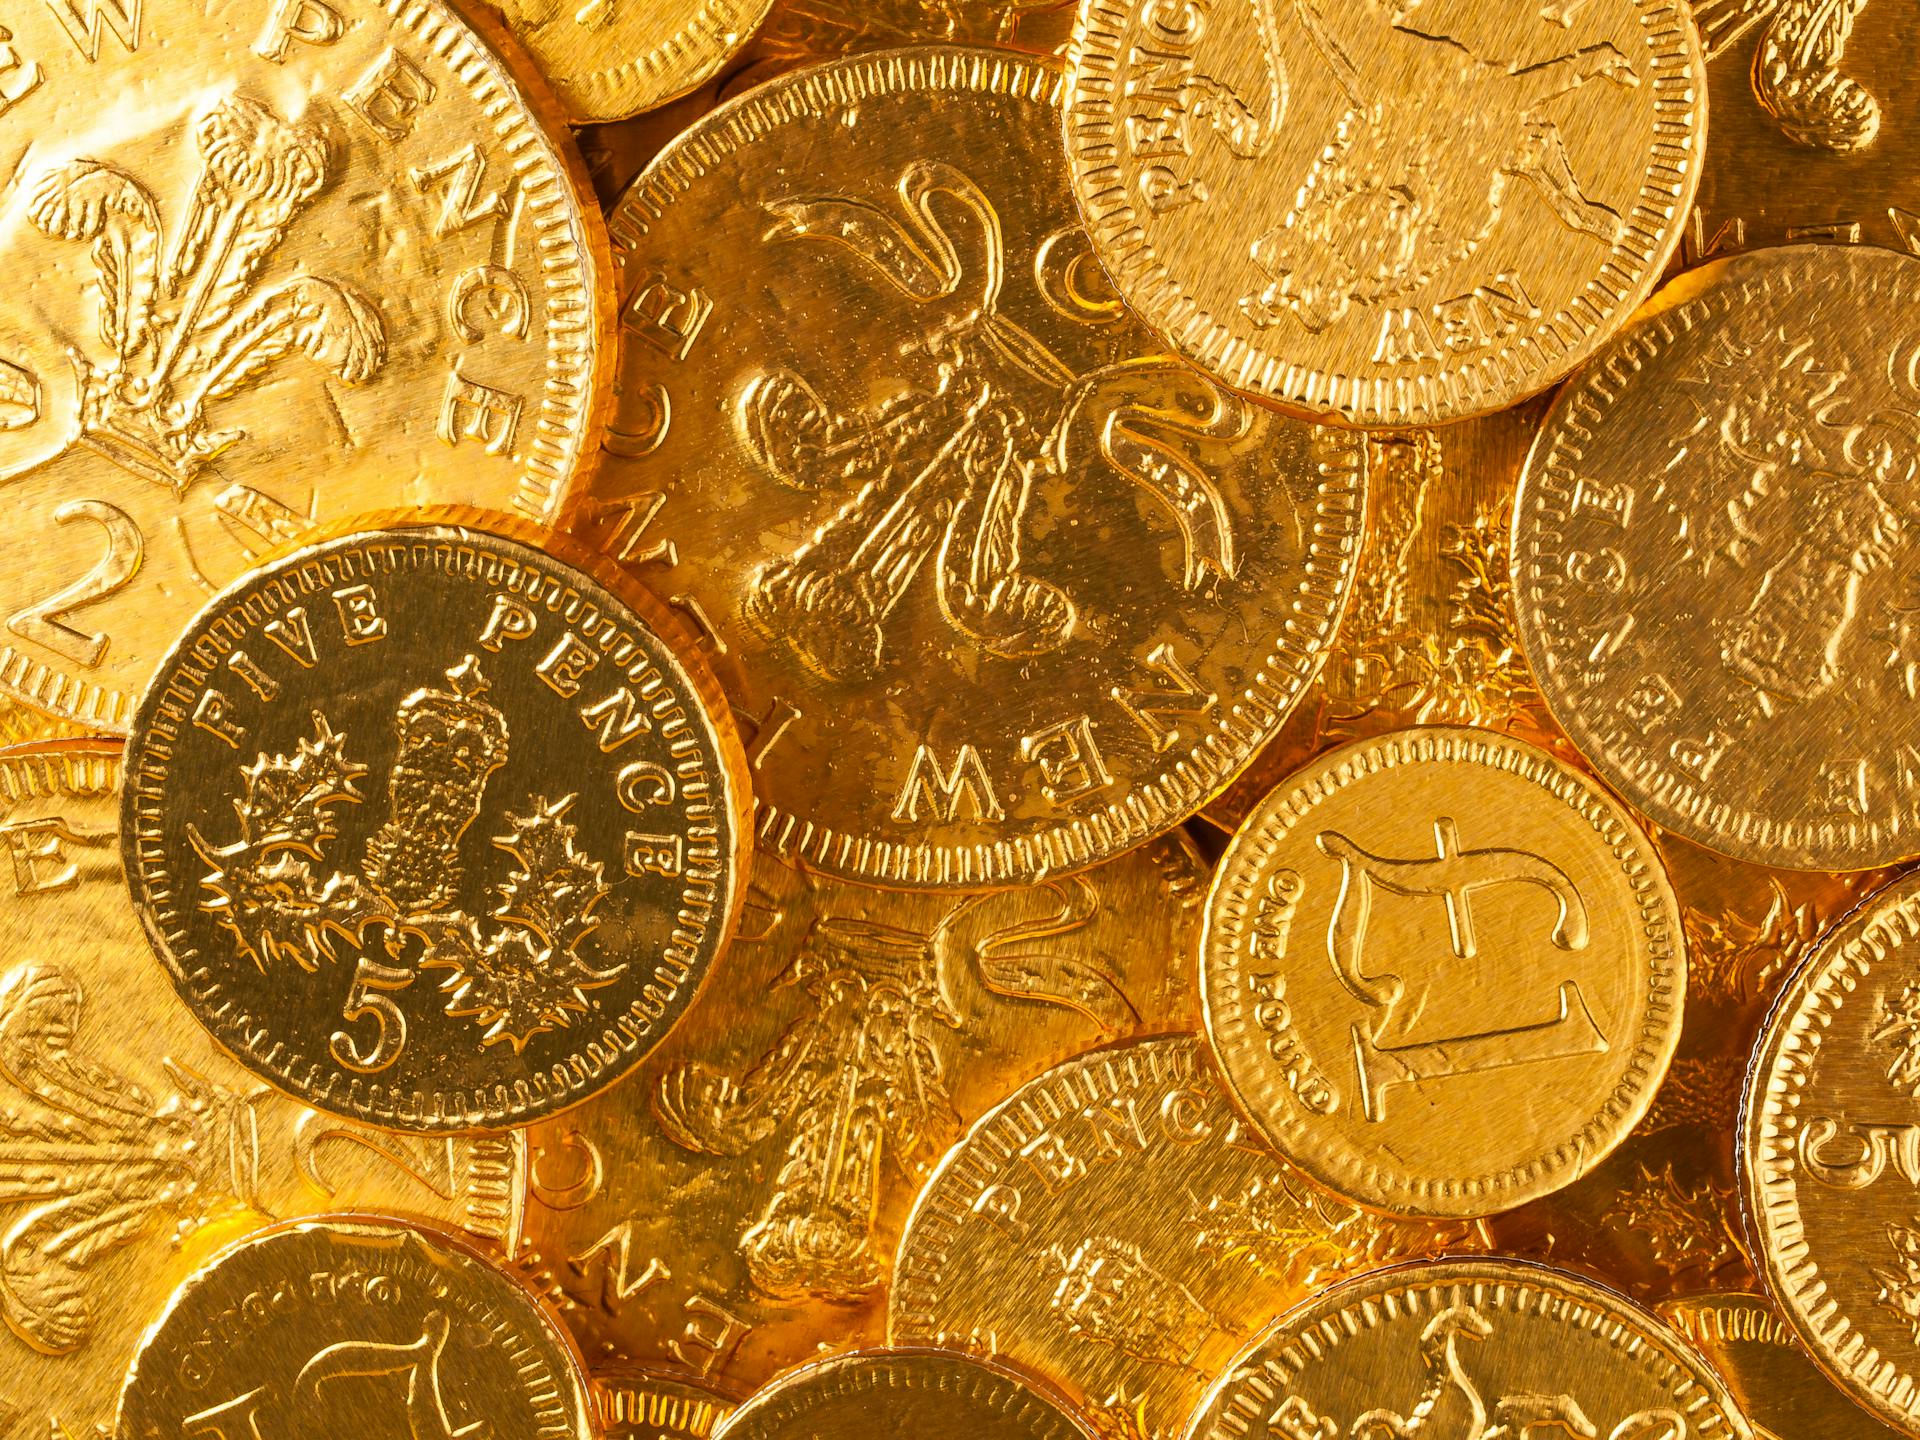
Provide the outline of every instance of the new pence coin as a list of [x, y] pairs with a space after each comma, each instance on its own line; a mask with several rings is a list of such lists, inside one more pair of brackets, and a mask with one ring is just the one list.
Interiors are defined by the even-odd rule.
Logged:
[[1682, 275], [1559, 396], [1527, 461], [1514, 511], [1514, 598], [1522, 641], [1551, 712], [1601, 775], [1655, 823], [1743, 861], [1803, 869], [1866, 870], [1920, 853], [1920, 629], [1908, 578], [1908, 543], [1920, 518], [1920, 331], [1909, 318], [1920, 291], [1920, 261], [1869, 247], [1792, 246], [1721, 260]]

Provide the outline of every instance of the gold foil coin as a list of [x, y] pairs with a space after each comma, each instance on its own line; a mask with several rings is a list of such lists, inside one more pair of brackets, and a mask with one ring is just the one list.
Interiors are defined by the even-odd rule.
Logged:
[[266, 553], [343, 516], [400, 504], [467, 503], [547, 519], [594, 450], [612, 375], [612, 284], [602, 228], [557, 118], [474, 29], [438, 0], [278, 0], [274, 4], [164, 6], [107, 0], [21, 9], [0, 41], [0, 152], [9, 182], [0, 204], [0, 272], [12, 280], [0, 307], [0, 482], [10, 524], [0, 534], [0, 686], [30, 703], [105, 730], [125, 732], [136, 696], [202, 601]]
[[146, 1336], [122, 1392], [115, 1434], [129, 1440], [184, 1436], [205, 1440], [314, 1440], [406, 1434], [421, 1440], [480, 1440], [481, 1436], [593, 1440], [591, 1408], [577, 1354], [534, 1298], [501, 1270], [448, 1238], [377, 1216], [341, 1215], [286, 1224], [250, 1237], [223, 1251], [182, 1285]]
[[750, 743], [762, 844], [813, 868], [874, 884], [961, 889], [1030, 881], [1109, 857], [1181, 821], [1227, 781], [1276, 728], [1319, 662], [1350, 584], [1364, 501], [1362, 441], [1267, 414], [1159, 350], [1108, 289], [1073, 212], [1056, 133], [1063, 88], [1056, 68], [1003, 51], [927, 47], [838, 62], [766, 84], [703, 119], [652, 163], [610, 218], [624, 274], [625, 360], [608, 464], [574, 528], [650, 581], [700, 626]]
[[495, 0], [516, 38], [523, 44], [558, 97], [569, 121], [580, 125], [616, 121], [661, 106], [701, 86], [745, 46], [770, 8], [771, 0], [584, 0]]
[[677, 654], [648, 595], [615, 588], [524, 541], [480, 530], [389, 516], [389, 523], [301, 547], [214, 598], [179, 641], [141, 705], [129, 751], [121, 836], [135, 905], [180, 994], [217, 1038], [254, 1070], [309, 1104], [354, 1118], [419, 1132], [508, 1127], [561, 1109], [612, 1083], [650, 1053], [691, 1000], [719, 948], [743, 893], [748, 808], [737, 738], [713, 718], [718, 688], [697, 660]]
[[1760, 1295], [1727, 1293], [1684, 1297], [1660, 1306], [1660, 1315], [1715, 1368], [1754, 1429], [1757, 1440], [1793, 1440], [1813, 1436], [1820, 1440], [1889, 1440], [1901, 1433], [1879, 1422], [1841, 1392], [1814, 1365], [1775, 1308]]
[[1404, 1215], [1491, 1215], [1563, 1187], [1605, 1158], [1637, 1125], [1665, 1073], [1680, 1035], [1687, 968], [1678, 908], [1658, 855], [1624, 810], [1584, 775], [1531, 744], [1491, 732], [1431, 726], [1356, 742], [1318, 759], [1266, 796], [1236, 834], [1214, 875], [1202, 945], [1201, 984], [1208, 1041], [1235, 1100], [1289, 1159], [1330, 1190], [1366, 1205]]
[[1314, 1298], [1279, 1320], [1248, 1347], [1211, 1391], [1188, 1432], [1188, 1440], [1237, 1440], [1255, 1434], [1282, 1440], [1374, 1440], [1428, 1433], [1492, 1440], [1561, 1434], [1593, 1440], [1747, 1440], [1753, 1434], [1720, 1379], [1680, 1337], [1624, 1297], [1568, 1273], [1516, 1260], [1442, 1260], [1381, 1270]]
[[1271, 1152], [1230, 1107], [1194, 1036], [1171, 1036], [1123, 1042], [1070, 1059], [1013, 1093], [978, 1122], [944, 1160], [921, 1194], [900, 1245], [889, 1314], [890, 1343], [955, 1347], [996, 1356], [1056, 1383], [1106, 1434], [1161, 1440], [1177, 1437], [1209, 1379], [1272, 1317], [1331, 1281], [1384, 1263], [1468, 1242], [1470, 1231], [1373, 1217], [1325, 1193]]
[[1908, 1434], [1920, 1426], [1920, 1166], [1920, 1129], [1914, 1107], [1920, 1092], [1920, 877], [1909, 876], [1873, 895], [1828, 934], [1776, 1002], [1752, 1058], [1741, 1113], [1739, 1148], [1741, 1199], [1756, 1246], [1755, 1265], [1775, 1302], [1815, 1361], [1858, 1403]]
[[177, 1284], [223, 1242], [268, 1222], [352, 1206], [417, 1216], [510, 1249], [517, 1239], [525, 1181], [524, 1136], [420, 1138], [380, 1132], [305, 1108], [260, 1084], [221, 1050], [173, 995], [128, 902], [118, 845], [120, 744], [66, 742], [0, 753], [0, 1130], [0, 1400], [7, 1431], [59, 1439], [107, 1434], [120, 1385], [143, 1331]]
[[690, 1378], [665, 1372], [617, 1367], [594, 1373], [592, 1385], [599, 1422], [599, 1440], [711, 1440], [720, 1424], [735, 1407], [731, 1398]]
[[1181, 838], [1169, 835], [1092, 869], [1027, 888], [962, 895], [884, 891], [797, 871], [760, 851], [725, 969], [663, 1046], [628, 1080], [582, 1107], [532, 1128], [526, 1264], [591, 1356], [688, 1371], [743, 1392], [826, 1348], [881, 1343], [895, 1248], [921, 1182], [971, 1121], [1046, 1068], [1099, 1042], [1198, 1023], [1193, 967], [1207, 870]]
[[1706, 126], [1704, 61], [1692, 20], [1682, 0], [1600, 0], [1516, 5], [1505, 0], [1295, 0], [1216, 5], [1204, 0], [1084, 0], [1076, 26], [1066, 132], [1075, 190], [1101, 262], [1128, 303], [1177, 349], [1228, 384], [1305, 413], [1373, 427], [1433, 423], [1501, 409], [1557, 381], [1607, 338], [1653, 288], [1679, 240], [1697, 186]]
[[933, 1351], [867, 1351], [814, 1362], [783, 1377], [734, 1413], [718, 1432], [717, 1440], [821, 1440], [901, 1434], [932, 1440], [1095, 1440], [1084, 1423], [1027, 1380], [1006, 1369], [961, 1356]]
[[1920, 261], [1872, 249], [1799, 245], [1732, 257], [1682, 275], [1558, 398], [1527, 464], [1514, 510], [1514, 593], [1522, 640], [1553, 714], [1600, 773], [1653, 822], [1743, 861], [1809, 869], [1870, 869], [1920, 852], [1920, 639], [1905, 581], [1904, 546], [1920, 483], [1920, 347], [1905, 316], [1920, 293]]

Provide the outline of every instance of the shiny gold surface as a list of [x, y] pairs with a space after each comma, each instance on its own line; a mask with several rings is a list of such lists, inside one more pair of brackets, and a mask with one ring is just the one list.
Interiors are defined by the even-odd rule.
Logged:
[[920, 1183], [965, 1126], [1046, 1067], [1101, 1041], [1198, 1022], [1193, 969], [1206, 872], [1183, 841], [1169, 836], [1078, 875], [1019, 890], [963, 897], [878, 891], [796, 871], [761, 853], [736, 938], [715, 981], [666, 1044], [628, 1081], [582, 1108], [533, 1129], [526, 1267], [556, 1300], [597, 1368], [611, 1357], [690, 1370], [743, 1390], [817, 1351], [880, 1341], [895, 1245]]
[[130, 1440], [182, 1436], [227, 1440], [314, 1440], [411, 1435], [416, 1440], [486, 1436], [593, 1440], [591, 1408], [577, 1355], [535, 1299], [499, 1269], [447, 1237], [373, 1216], [338, 1215], [286, 1224], [237, 1242], [200, 1269], [179, 1289], [144, 1339], [121, 1396], [116, 1433]]
[[1499, 1212], [1567, 1185], [1606, 1156], [1638, 1124], [1663, 1076], [1681, 1031], [1686, 965], [1677, 905], [1656, 851], [1624, 810], [1576, 769], [1515, 738], [1457, 727], [1420, 727], [1354, 743], [1317, 760], [1269, 794], [1237, 833], [1214, 875], [1200, 960], [1207, 1038], [1232, 1094], [1283, 1154], [1325, 1186], [1361, 1204], [1406, 1215], [1475, 1216]]
[[1769, 1007], [1825, 931], [1886, 877], [1879, 873], [1842, 875], [1760, 870], [1666, 835], [1659, 845], [1682, 910], [1688, 964], [1685, 1018], [1675, 1057], [1639, 1126], [1610, 1156], [1566, 1189], [1488, 1222], [1497, 1249], [1600, 1275], [1646, 1304], [1707, 1291], [1757, 1289], [1736, 1193], [1734, 1157], [1741, 1081]]
[[421, 1139], [378, 1132], [303, 1108], [261, 1085], [216, 1047], [173, 994], [148, 949], [125, 893], [117, 840], [120, 745], [69, 742], [0, 753], [0, 1163], [0, 1431], [43, 1440], [86, 1440], [111, 1421], [114, 1400], [140, 1335], [177, 1283], [225, 1239], [278, 1219], [355, 1206], [419, 1216], [510, 1247], [519, 1233], [526, 1152], [522, 1136]]
[[1111, 1440], [1165, 1440], [1178, 1434], [1204, 1387], [1246, 1340], [1282, 1310], [1343, 1275], [1471, 1240], [1470, 1230], [1377, 1218], [1322, 1193], [1265, 1147], [1233, 1112], [1193, 1036], [1168, 1036], [1118, 1043], [1067, 1061], [1013, 1093], [978, 1122], [942, 1162], [920, 1197], [900, 1246], [888, 1322], [892, 1344], [942, 1344], [993, 1354], [1059, 1384]]
[[1056, 137], [1062, 82], [1053, 68], [1003, 52], [925, 48], [847, 61], [770, 83], [709, 116], [659, 158], [611, 217], [622, 268], [627, 344], [610, 459], [575, 527], [669, 596], [700, 626], [750, 742], [762, 843], [828, 872], [894, 885], [959, 888], [1026, 880], [1100, 860], [1176, 823], [1209, 797], [1277, 727], [1324, 648], [1350, 581], [1364, 491], [1359, 440], [1267, 415], [1156, 350], [1106, 289], [1073, 215]]
[[136, 909], [183, 997], [212, 1032], [250, 1067], [308, 1104], [418, 1132], [508, 1127], [566, 1108], [623, 1076], [658, 1044], [700, 987], [743, 896], [748, 803], [737, 737], [713, 718], [718, 687], [697, 659], [673, 653], [671, 617], [643, 592], [618, 588], [518, 538], [393, 514], [363, 529], [301, 547], [214, 599], [180, 640], [139, 710], [129, 757], [122, 837]]
[[1069, 38], [1075, 6], [1072, 0], [777, 0], [747, 53], [747, 65], [770, 64], [785, 68], [829, 58], [915, 44], [934, 42], [1002, 46], [1036, 54], [1061, 54]]
[[1438, 422], [1500, 409], [1555, 382], [1595, 349], [1649, 293], [1678, 242], [1698, 183], [1706, 127], [1704, 58], [1686, 7], [1677, 0], [1600, 0], [1518, 5], [1492, 0], [1436, 5], [1417, 0], [1262, 0], [1227, 6], [1194, 0], [1085, 0], [1076, 23], [1066, 134], [1075, 190], [1101, 260], [1128, 302], [1177, 349], [1225, 381], [1306, 414], [1377, 426]]
[[1440, 1261], [1381, 1270], [1301, 1305], [1254, 1341], [1210, 1393], [1188, 1432], [1190, 1440], [1231, 1440], [1262, 1433], [1286, 1440], [1372, 1439], [1430, 1433], [1493, 1440], [1557, 1434], [1623, 1440], [1716, 1440], [1753, 1434], [1719, 1377], [1667, 1326], [1613, 1292], [1564, 1272], [1506, 1259]]
[[1274, 786], [1313, 756], [1345, 742], [1417, 724], [1461, 724], [1512, 733], [1557, 751], [1572, 752], [1549, 719], [1522, 654], [1512, 616], [1508, 545], [1513, 487], [1547, 406], [1540, 399], [1508, 411], [1443, 427], [1370, 436], [1368, 514], [1352, 597], [1324, 662], [1277, 736], [1203, 813], [1215, 825], [1232, 831]]
[[618, 1368], [597, 1372], [591, 1380], [601, 1440], [709, 1440], [735, 1405], [729, 1397], [688, 1377], [660, 1371]]
[[735, 1413], [718, 1431], [718, 1440], [830, 1440], [835, 1437], [917, 1436], [932, 1440], [1094, 1440], [1084, 1423], [1025, 1379], [1001, 1367], [951, 1354], [909, 1350], [868, 1352], [831, 1358], [801, 1367], [761, 1393]]
[[1861, 1404], [1910, 1434], [1920, 1422], [1920, 1211], [1913, 1192], [1920, 1172], [1920, 1127], [1912, 1123], [1915, 1093], [1920, 1089], [1920, 876], [1911, 875], [1873, 894], [1825, 937], [1796, 973], [1770, 1014], [1748, 1071], [1739, 1125], [1741, 1200], [1766, 1288], [1820, 1367]]
[[1906, 0], [1696, 0], [1693, 7], [1708, 45], [1712, 130], [1696, 206], [1681, 252], [1688, 264], [1737, 250], [1809, 240], [1862, 242], [1910, 252], [1920, 246], [1920, 89], [1912, 81], [1920, 62], [1920, 4]]
[[554, 90], [571, 122], [585, 124], [619, 120], [668, 103], [706, 83], [745, 46], [770, 8], [768, 0], [493, 0]]
[[1900, 1433], [1880, 1423], [1845, 1396], [1814, 1366], [1774, 1307], [1760, 1295], [1716, 1294], [1684, 1297], [1660, 1307], [1660, 1313], [1689, 1344], [1693, 1345], [1724, 1379], [1733, 1398], [1755, 1429], [1756, 1440], [1886, 1440]]
[[1745, 861], [1813, 869], [1868, 869], [1920, 852], [1920, 804], [1914, 792], [1920, 668], [1904, 563], [1910, 494], [1919, 462], [1913, 414], [1920, 397], [1920, 357], [1905, 315], [1920, 290], [1920, 262], [1864, 247], [1800, 246], [1719, 259], [1676, 280], [1557, 400], [1525, 469], [1514, 511], [1515, 604], [1524, 645], [1554, 715], [1602, 775], [1654, 822]]
[[10, 523], [0, 533], [0, 689], [93, 727], [124, 732], [137, 694], [204, 599], [266, 553], [337, 517], [386, 506], [460, 502], [548, 518], [595, 449], [612, 376], [612, 281], [602, 228], [550, 102], [520, 84], [485, 39], [437, 0], [301, 0], [173, 6], [103, 3], [22, 8], [0, 45], [0, 272], [0, 494]]

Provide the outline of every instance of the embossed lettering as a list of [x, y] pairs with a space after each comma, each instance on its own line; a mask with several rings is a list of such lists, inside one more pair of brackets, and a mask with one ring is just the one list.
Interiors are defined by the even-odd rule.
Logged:
[[1040, 769], [1042, 794], [1054, 805], [1065, 805], [1111, 785], [1113, 781], [1097, 748], [1089, 717], [1084, 715], [1056, 724], [1021, 738], [1020, 757]]
[[437, 88], [419, 68], [393, 48], [387, 48], [345, 92], [344, 97], [349, 106], [379, 134], [390, 142], [402, 141], [411, 133], [422, 111], [434, 98]]
[[1031, 1226], [1018, 1218], [1022, 1200], [1021, 1194], [1017, 1187], [1004, 1183], [995, 1183], [984, 1188], [969, 1208], [1009, 1236], [1016, 1239], [1024, 1238], [1031, 1231]]
[[253, 552], [269, 547], [285, 544], [297, 538], [310, 522], [307, 517], [255, 487], [237, 483], [224, 489], [213, 501], [214, 508], [230, 531], [243, 547]]
[[[750, 1329], [749, 1323], [706, 1295], [694, 1295], [684, 1302], [682, 1309], [690, 1316], [680, 1337], [669, 1344], [669, 1351], [678, 1361], [699, 1375], [706, 1376]], [[703, 1321], [718, 1321], [717, 1325], [702, 1324]], [[698, 1353], [690, 1356], [689, 1349]]]
[[450, 372], [437, 430], [439, 437], [451, 447], [464, 439], [478, 440], [487, 454], [502, 454], [511, 451], [523, 405], [522, 398], [509, 392], [484, 385], [463, 375], [456, 364]]
[[936, 753], [925, 743], [918, 746], [891, 815], [896, 822], [917, 822], [921, 801], [927, 802], [936, 820], [951, 823], [958, 818], [963, 800], [969, 802], [977, 820], [990, 823], [1006, 818], [979, 753], [971, 744], [961, 744], [950, 768], [943, 772]]
[[1577, 584], [1616, 593], [1626, 581], [1629, 571], [1625, 557], [1612, 548], [1602, 548], [1596, 551], [1573, 550], [1568, 553], [1565, 564], [1566, 574]]
[[598, 701], [582, 707], [579, 713], [583, 724], [589, 729], [598, 729], [597, 743], [602, 753], [611, 753], [638, 735], [650, 733], [653, 727], [639, 700], [630, 687], [623, 686]]
[[357, 1073], [370, 1074], [389, 1067], [399, 1058], [407, 1036], [407, 1019], [389, 994], [407, 988], [413, 981], [412, 970], [380, 964], [363, 955], [359, 958], [341, 1015], [350, 1025], [363, 1020], [373, 1021], [372, 1040], [364, 1047], [350, 1030], [337, 1030], [331, 1034], [330, 1049], [335, 1061]]
[[1864, 758], [1849, 757], [1831, 760], [1820, 766], [1815, 792], [1828, 811], [1863, 818], [1870, 812], [1870, 782], [1869, 761]]
[[1217, 692], [1203, 688], [1182, 662], [1171, 644], [1163, 642], [1154, 647], [1144, 664], [1166, 684], [1149, 689], [1111, 688], [1110, 695], [1151, 738], [1156, 753], [1164, 753], [1181, 742], [1183, 732], [1175, 718], [1197, 721], [1209, 713], [1218, 702]]
[[657, 272], [637, 286], [622, 314], [623, 324], [628, 330], [671, 359], [683, 361], [690, 353], [713, 309], [713, 299], [696, 286], [686, 290], [679, 289], [669, 283], [664, 274]]
[[1339, 1428], [1335, 1421], [1316, 1412], [1307, 1401], [1296, 1395], [1287, 1397], [1269, 1418], [1268, 1427], [1279, 1440], [1337, 1440]]
[[506, 202], [498, 190], [481, 195], [487, 162], [476, 142], [470, 142], [464, 149], [435, 164], [410, 168], [409, 179], [422, 193], [440, 190], [441, 209], [434, 223], [434, 238], [443, 239], [484, 220], [503, 217], [509, 212]]
[[379, 612], [377, 594], [371, 586], [363, 583], [334, 590], [331, 596], [337, 609], [345, 642], [350, 646], [372, 643], [384, 639], [388, 633], [387, 619]]
[[533, 635], [537, 627], [537, 617], [529, 606], [511, 595], [500, 593], [495, 596], [490, 615], [475, 642], [482, 648], [497, 655], [505, 642], [522, 640]]
[[333, 45], [345, 32], [345, 18], [322, 0], [274, 0], [267, 22], [253, 48], [255, 54], [273, 63], [283, 63], [293, 42], [317, 46]]
[[750, 767], [758, 771], [762, 761], [792, 725], [802, 717], [804, 712], [781, 697], [775, 696], [769, 703], [765, 715], [757, 717], [738, 717], [749, 735], [745, 750]]
[[1920, 1186], [1920, 1125], [1847, 1122], [1830, 1116], [1811, 1116], [1800, 1130], [1797, 1142], [1798, 1159], [1809, 1174], [1828, 1186], [1848, 1190], [1861, 1189], [1873, 1183], [1891, 1166], [1896, 1174], [1910, 1185]]
[[634, 1220], [628, 1219], [619, 1222], [585, 1250], [565, 1260], [567, 1266], [577, 1277], [585, 1278], [598, 1262], [603, 1277], [596, 1303], [609, 1314], [617, 1314], [623, 1305], [653, 1285], [671, 1278], [672, 1271], [656, 1256], [648, 1256], [643, 1270], [634, 1274]]
[[226, 656], [225, 666], [240, 677], [259, 698], [270, 701], [276, 698], [281, 687], [242, 650], [236, 649]]
[[78, 882], [80, 871], [69, 855], [68, 845], [102, 845], [109, 837], [88, 835], [74, 830], [58, 816], [0, 826], [0, 835], [11, 860], [18, 897], [70, 888]]
[[643, 813], [648, 807], [672, 804], [677, 794], [677, 786], [671, 772], [661, 765], [650, 761], [636, 761], [624, 767], [616, 778], [615, 787], [616, 795], [623, 807], [634, 813]]
[[547, 655], [535, 665], [534, 671], [551, 690], [563, 697], [572, 697], [579, 692], [584, 677], [600, 663], [600, 656], [594, 649], [569, 630], [557, 640]]
[[1730, 745], [1730, 738], [1717, 732], [1710, 732], [1702, 738], [1675, 738], [1668, 747], [1668, 754], [1676, 770], [1700, 783], [1707, 782]]
[[45, 0], [48, 6], [82, 56], [90, 62], [98, 62], [103, 33], [110, 30], [128, 53], [138, 51], [142, 0]]
[[493, 325], [498, 334], [510, 338], [525, 339], [529, 333], [530, 299], [526, 286], [517, 273], [501, 265], [488, 263], [475, 266], [461, 274], [449, 292], [447, 308], [449, 322], [455, 333], [467, 344], [479, 343], [485, 333], [471, 317], [474, 312]]
[[1585, 477], [1575, 480], [1568, 504], [1569, 518], [1591, 517], [1624, 529], [1630, 522], [1636, 494], [1632, 484], [1622, 481], [1610, 484]]
[[216, 736], [237, 750], [246, 737], [246, 729], [231, 717], [231, 704], [225, 695], [216, 689], [208, 689], [200, 696], [193, 713], [193, 722], [196, 727]]
[[109, 636], [73, 627], [62, 617], [117, 593], [132, 580], [144, 558], [144, 537], [128, 513], [102, 500], [79, 500], [62, 503], [52, 514], [56, 522], [63, 525], [86, 519], [103, 527], [107, 551], [82, 578], [45, 599], [20, 609], [9, 618], [8, 627], [16, 634], [57, 653], [75, 664], [91, 667], [99, 665], [109, 648]]
[[683, 868], [683, 837], [678, 834], [662, 835], [628, 832], [625, 838], [624, 861], [626, 872], [636, 877], [648, 873], [670, 878], [680, 876]]
[[1641, 730], [1648, 730], [1680, 706], [1681, 698], [1669, 680], [1658, 672], [1651, 672], [1635, 684], [1622, 703], [1622, 712], [1631, 724]]
[[317, 665], [317, 654], [307, 612], [304, 606], [291, 606], [280, 616], [266, 622], [261, 628], [265, 636], [283, 652], [307, 670]]

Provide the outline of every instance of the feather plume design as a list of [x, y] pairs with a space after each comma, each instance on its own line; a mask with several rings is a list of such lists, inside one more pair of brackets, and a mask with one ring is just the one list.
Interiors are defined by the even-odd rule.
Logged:
[[91, 256], [99, 273], [101, 338], [123, 364], [129, 362], [149, 339], [159, 278], [160, 221], [152, 196], [131, 177], [116, 168], [89, 160], [75, 160], [43, 174], [36, 184], [28, 205], [28, 220], [49, 237], [92, 243]]

